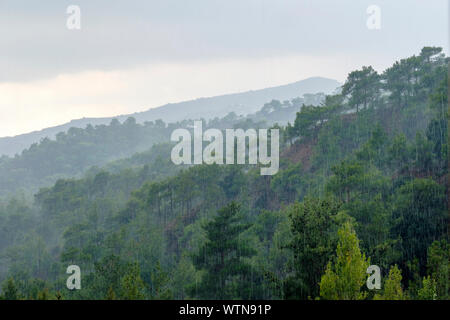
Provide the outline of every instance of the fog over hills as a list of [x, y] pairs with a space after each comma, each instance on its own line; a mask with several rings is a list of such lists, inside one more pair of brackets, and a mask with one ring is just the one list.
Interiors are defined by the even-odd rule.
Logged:
[[74, 120], [62, 125], [48, 128], [42, 130], [11, 137], [6, 137], [0, 138], [0, 155], [5, 155], [12, 156], [27, 148], [32, 144], [38, 142], [45, 137], [52, 138], [59, 132], [67, 131], [71, 127], [83, 128], [89, 124], [93, 125], [108, 124], [114, 118], [122, 121], [131, 116], [135, 118], [138, 123], [160, 119], [166, 122], [174, 122], [186, 119], [195, 119], [199, 118], [210, 119], [216, 117], [222, 117], [231, 112], [241, 115], [257, 112], [266, 103], [274, 99], [282, 101], [292, 99], [308, 93], [312, 94], [322, 92], [326, 94], [330, 94], [341, 85], [338, 81], [331, 79], [319, 77], [313, 77], [289, 84], [239, 93], [229, 94], [213, 97], [201, 98], [194, 100], [176, 103], [171, 103], [142, 112], [103, 118], [86, 118]]

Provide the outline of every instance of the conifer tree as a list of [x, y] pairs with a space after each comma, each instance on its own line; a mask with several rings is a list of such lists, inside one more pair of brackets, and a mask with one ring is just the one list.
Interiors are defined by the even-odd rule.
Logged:
[[377, 294], [374, 298], [376, 300], [405, 300], [405, 295], [404, 295], [401, 282], [402, 278], [400, 269], [395, 265], [390, 268], [388, 277], [385, 282], [384, 287], [384, 291], [382, 295]]
[[320, 283], [320, 295], [322, 299], [331, 300], [360, 300], [365, 298], [365, 294], [361, 291], [361, 287], [365, 284], [366, 278], [366, 270], [370, 263], [366, 259], [365, 255], [361, 253], [357, 236], [350, 223], [345, 223], [343, 228], [339, 229], [338, 234], [339, 238], [336, 253], [336, 262], [329, 261], [325, 273], [322, 277]]
[[143, 281], [140, 276], [140, 269], [137, 263], [133, 263], [129, 268], [126, 274], [121, 280], [121, 298], [125, 300], [141, 300], [145, 298], [144, 289], [145, 291], [145, 285]]
[[2, 293], [3, 291], [2, 299], [7, 300], [18, 300], [20, 297], [19, 291], [15, 283], [13, 278], [9, 278], [4, 284], [2, 287]]
[[418, 299], [421, 300], [436, 300], [437, 296], [436, 291], [436, 285], [433, 279], [429, 276], [423, 278], [422, 284], [422, 288], [419, 289], [418, 294]]
[[249, 276], [252, 272], [250, 264], [245, 259], [255, 255], [255, 250], [248, 245], [241, 237], [242, 233], [248, 229], [250, 225], [242, 223], [239, 213], [240, 207], [237, 203], [233, 202], [220, 210], [217, 216], [204, 227], [206, 233], [207, 241], [200, 249], [197, 255], [193, 256], [193, 264], [197, 269], [205, 271], [201, 282], [195, 289], [197, 296], [204, 299], [225, 299], [238, 298], [245, 299], [251, 298], [252, 293]]

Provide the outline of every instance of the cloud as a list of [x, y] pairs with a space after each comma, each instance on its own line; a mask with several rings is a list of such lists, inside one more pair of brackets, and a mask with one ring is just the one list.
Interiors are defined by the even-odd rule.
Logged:
[[66, 7], [75, 1], [61, 0], [37, 3], [21, 0], [3, 0], [0, 6], [0, 69], [7, 71], [0, 73], [0, 81], [16, 81], [33, 80], [70, 72], [77, 72], [95, 69], [112, 70], [151, 63], [203, 61], [222, 59], [241, 59], [293, 55], [349, 54], [372, 55], [375, 61], [389, 53], [390, 57], [404, 56], [415, 53], [424, 45], [435, 45], [448, 46], [448, 13], [446, 0], [425, 1], [421, 0], [392, 1], [388, 0], [379, 0], [375, 3], [381, 8], [382, 28], [378, 31], [369, 31], [366, 26], [367, 15], [366, 10], [372, 1], [336, 0], [292, 0], [274, 1], [270, 0], [226, 1], [218, 0], [112, 1], [95, 1], [79, 0], [74, 2], [81, 7], [81, 31], [71, 31], [66, 28]]
[[[381, 72], [395, 60], [418, 53], [423, 46], [431, 45], [444, 47], [448, 53], [448, 5], [446, 0], [425, 1], [421, 0], [377, 0], [375, 4], [381, 8], [381, 31], [368, 30], [366, 8], [374, 2], [367, 0], [285, 0], [281, 1], [263, 0], [201, 0], [129, 1], [51, 0], [43, 2], [20, 0], [1, 0], [0, 5], [0, 127], [0, 136], [17, 134], [63, 123], [75, 118], [109, 116], [140, 111], [167, 103], [288, 83], [312, 76], [330, 77], [343, 82], [348, 73], [364, 65], [372, 65]], [[75, 3], [81, 7], [81, 30], [71, 31], [66, 28], [66, 7]]]
[[[356, 63], [363, 65], [367, 62], [362, 57], [334, 56], [295, 56], [290, 56], [250, 59], [221, 59], [204, 62], [146, 64], [137, 67], [107, 71], [99, 70], [64, 74], [48, 79], [24, 82], [12, 82], [0, 83], [0, 118], [2, 122], [0, 129], [0, 136], [13, 135], [60, 124], [82, 117], [105, 117], [142, 111], [171, 102], [178, 102], [203, 97], [257, 89], [284, 84], [319, 75], [344, 81], [340, 75], [344, 74]], [[379, 69], [386, 67], [380, 65]]]

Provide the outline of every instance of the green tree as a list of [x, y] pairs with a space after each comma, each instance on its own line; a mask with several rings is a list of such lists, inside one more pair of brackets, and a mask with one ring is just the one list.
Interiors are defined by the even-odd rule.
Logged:
[[[141, 300], [145, 298], [145, 285], [140, 276], [140, 269], [138, 263], [133, 263], [127, 268], [127, 272], [123, 277], [120, 282], [121, 286], [121, 299], [126, 300]], [[109, 288], [108, 293], [109, 295]]]
[[7, 300], [16, 300], [20, 299], [20, 294], [18, 289], [13, 278], [8, 278], [8, 280], [3, 284], [2, 288], [3, 296], [2, 294], [2, 299]]
[[439, 239], [445, 234], [448, 217], [448, 213], [445, 200], [445, 191], [443, 187], [431, 179], [415, 179], [398, 188], [394, 196], [394, 201], [393, 205], [394, 209], [393, 216], [396, 222], [392, 230], [394, 238], [401, 237], [403, 249], [403, 255], [402, 260], [405, 262], [417, 258], [419, 262], [419, 271], [422, 276], [425, 275], [427, 259], [427, 250], [433, 241]]
[[447, 239], [443, 239], [439, 241], [434, 241], [431, 245], [428, 250], [428, 262], [427, 267], [433, 281], [436, 286], [436, 291], [437, 299], [448, 300], [450, 296], [450, 274], [449, 270], [450, 252], [450, 246], [446, 240]]
[[436, 289], [436, 284], [433, 279], [429, 276], [423, 278], [422, 284], [422, 288], [419, 289], [418, 294], [418, 299], [423, 300], [436, 300], [437, 296]]
[[309, 106], [303, 105], [300, 112], [297, 112], [296, 118], [294, 122], [293, 131], [299, 136], [308, 138], [313, 136], [315, 134], [316, 130], [320, 124], [324, 121], [325, 113], [327, 111], [326, 107], [314, 106]]
[[376, 294], [374, 298], [376, 300], [405, 300], [405, 295], [404, 295], [401, 282], [402, 278], [400, 269], [395, 265], [390, 268], [389, 274], [384, 284], [383, 293], [382, 295]]
[[[107, 297], [110, 293], [111, 290], [116, 293], [120, 294], [122, 285], [121, 281], [127, 273], [127, 264], [115, 255], [110, 255], [103, 258], [96, 263], [95, 262], [94, 272], [88, 275], [85, 282], [87, 285], [86, 290], [87, 298], [94, 299], [94, 298], [101, 299]], [[82, 290], [84, 294], [84, 290]]]
[[240, 206], [234, 202], [219, 210], [218, 214], [214, 219], [204, 226], [207, 238], [206, 242], [200, 249], [197, 255], [193, 257], [194, 266], [199, 270], [204, 272], [201, 282], [195, 290], [195, 294], [199, 297], [205, 299], [227, 299], [236, 298], [247, 299], [252, 297], [250, 275], [252, 274], [251, 265], [244, 259], [252, 256], [256, 253], [241, 236], [244, 231], [248, 229], [250, 225], [241, 223], [239, 214]]
[[339, 238], [336, 253], [335, 262], [330, 261], [327, 266], [325, 273], [322, 277], [319, 284], [320, 288], [320, 298], [328, 300], [360, 300], [365, 298], [365, 293], [361, 292], [362, 287], [366, 281], [366, 272], [369, 262], [359, 248], [359, 241], [350, 223], [347, 222], [338, 232]]
[[333, 234], [335, 232], [336, 218], [341, 203], [332, 198], [322, 199], [306, 198], [300, 203], [296, 203], [286, 209], [291, 221], [291, 230], [293, 237], [292, 241], [289, 246], [294, 255], [294, 267], [295, 275], [287, 279], [285, 287], [285, 297], [289, 298], [304, 299], [317, 296], [319, 293], [318, 283], [332, 254], [336, 244]]
[[349, 96], [349, 105], [354, 108], [356, 108], [357, 113], [360, 107], [366, 108], [374, 101], [378, 94], [380, 87], [380, 77], [376, 71], [370, 66], [365, 66], [360, 70], [354, 71], [349, 74], [345, 83], [342, 89], [342, 95]]
[[332, 167], [332, 175], [326, 185], [326, 189], [332, 192], [344, 202], [348, 203], [356, 198], [367, 200], [371, 199], [382, 191], [386, 183], [386, 179], [377, 168], [369, 165], [365, 165], [363, 162], [355, 160], [346, 160]]
[[408, 172], [411, 159], [411, 153], [405, 134], [397, 134], [392, 140], [387, 152], [388, 152], [387, 160], [389, 165], [393, 169], [395, 173], [401, 173]]
[[110, 286], [107, 293], [106, 300], [116, 300], [116, 296], [114, 291], [112, 287], [113, 286]]
[[161, 266], [160, 261], [158, 261], [154, 270], [151, 275], [152, 289], [152, 299], [173, 299], [172, 294], [169, 288], [168, 289], [168, 284], [170, 280], [169, 274], [164, 270], [163, 270]]
[[48, 288], [44, 288], [43, 290], [38, 293], [37, 299], [40, 300], [49, 300], [50, 296]]
[[288, 167], [278, 173], [280, 174], [275, 175], [271, 182], [271, 187], [276, 193], [280, 201], [286, 201], [287, 203], [291, 203], [294, 201], [299, 190], [302, 185], [302, 166], [301, 162], [294, 164], [289, 164]]
[[357, 158], [360, 160], [366, 161], [371, 164], [375, 165], [379, 168], [381, 168], [385, 162], [386, 158], [385, 143], [386, 145], [387, 136], [379, 122], [373, 131], [369, 140], [363, 146], [360, 151], [357, 152]]

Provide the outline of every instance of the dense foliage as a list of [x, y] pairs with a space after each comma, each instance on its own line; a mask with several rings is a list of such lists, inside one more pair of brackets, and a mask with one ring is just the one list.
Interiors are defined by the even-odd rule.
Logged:
[[[203, 165], [180, 167], [172, 165], [169, 157], [170, 145], [156, 145], [152, 150], [113, 162], [102, 168], [93, 167], [82, 178], [60, 179], [55, 184], [36, 193], [32, 204], [17, 196], [0, 204], [0, 278], [3, 282], [1, 293], [2, 299], [231, 299], [449, 299], [448, 178], [448, 61], [439, 48], [426, 47], [419, 55], [400, 60], [380, 75], [370, 66], [350, 73], [341, 93], [327, 96], [320, 106], [304, 106], [298, 111], [294, 122], [281, 127], [282, 146], [280, 171], [275, 176], [260, 176], [258, 167], [247, 165]], [[105, 144], [104, 149], [82, 150], [49, 148], [54, 144], [77, 137], [78, 131], [62, 135], [55, 141], [32, 147], [21, 156], [20, 162], [39, 149], [43, 163], [68, 165], [69, 171], [82, 163], [86, 164], [111, 148], [121, 148], [125, 156], [136, 142], [132, 135], [117, 139], [115, 131], [130, 126], [151, 131], [157, 124], [138, 125], [130, 121], [117, 127], [91, 128], [93, 135], [108, 137], [115, 143]], [[382, 270], [382, 290], [368, 290], [365, 283], [368, 264], [377, 264]], [[209, 126], [218, 128], [254, 126], [259, 125], [231, 114], [227, 118], [211, 120]], [[66, 267], [73, 264], [80, 266], [82, 273], [82, 290], [66, 289]], [[266, 104], [266, 109], [295, 106], [294, 102]], [[81, 159], [70, 162], [57, 156], [76, 153]], [[31, 170], [37, 179], [48, 173]], [[10, 183], [2, 178], [2, 186], [7, 188]], [[70, 148], [80, 148], [81, 139]], [[9, 166], [8, 158], [0, 165]]]

